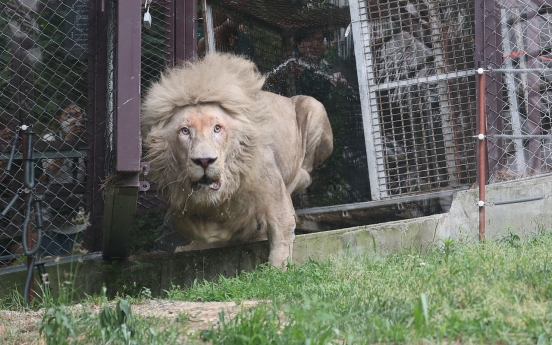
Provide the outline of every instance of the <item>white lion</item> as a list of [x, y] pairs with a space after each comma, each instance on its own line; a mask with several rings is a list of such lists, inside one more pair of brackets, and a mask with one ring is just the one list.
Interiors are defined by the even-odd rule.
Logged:
[[291, 257], [295, 228], [295, 215], [291, 197], [311, 185], [311, 172], [331, 155], [333, 148], [333, 135], [326, 112], [322, 104], [313, 98], [305, 96], [285, 97], [260, 90], [265, 80], [252, 62], [236, 56], [225, 54], [210, 54], [203, 59], [169, 70], [147, 91], [142, 108], [142, 124], [153, 178], [167, 198], [173, 229], [191, 239], [215, 246], [252, 242], [268, 239], [270, 249], [269, 262], [278, 267]]

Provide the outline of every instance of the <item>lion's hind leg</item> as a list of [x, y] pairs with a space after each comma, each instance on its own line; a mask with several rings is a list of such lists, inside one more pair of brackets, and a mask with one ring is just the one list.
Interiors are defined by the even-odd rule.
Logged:
[[[310, 175], [313, 170], [324, 162], [331, 154], [333, 150], [333, 136], [331, 126], [325, 109], [322, 103], [311, 97], [307, 96], [294, 96], [291, 99], [295, 107], [298, 125], [302, 135], [302, 140], [305, 156], [301, 167]], [[310, 185], [310, 177], [307, 186]]]

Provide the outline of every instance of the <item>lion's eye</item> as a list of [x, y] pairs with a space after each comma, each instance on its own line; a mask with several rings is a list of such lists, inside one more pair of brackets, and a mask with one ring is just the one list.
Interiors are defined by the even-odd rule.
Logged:
[[221, 126], [219, 125], [215, 125], [214, 127], [214, 131], [215, 133], [219, 133], [221, 130]]
[[185, 135], [188, 135], [190, 133], [189, 128], [185, 127], [181, 129], [181, 133]]

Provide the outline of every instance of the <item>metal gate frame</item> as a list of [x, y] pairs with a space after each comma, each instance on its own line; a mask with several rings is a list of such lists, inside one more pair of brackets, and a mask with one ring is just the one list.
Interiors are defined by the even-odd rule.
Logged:
[[[104, 258], [128, 257], [130, 249], [131, 224], [140, 203], [138, 192], [147, 189], [149, 185], [139, 182], [140, 173], [147, 168], [147, 163], [143, 164], [141, 160], [140, 113], [141, 96], [140, 90], [141, 58], [141, 31], [142, 19], [141, 10], [144, 3], [128, 0], [120, 0], [115, 14], [116, 32], [116, 49], [113, 60], [114, 72], [114, 129], [115, 173], [105, 191], [105, 201], [102, 254]], [[168, 66], [174, 66], [182, 61], [195, 58], [197, 49], [197, 1], [192, 0], [178, 1], [168, 1], [167, 14], [171, 19], [167, 28], [167, 43], [166, 58]]]
[[435, 53], [436, 74], [429, 76], [378, 84], [375, 83], [374, 62], [374, 55], [371, 49], [371, 30], [368, 19], [368, 0], [351, 0], [349, 4], [351, 15], [351, 23], [353, 35], [355, 42], [355, 52], [359, 85], [368, 164], [372, 200], [375, 201], [389, 198], [398, 199], [405, 198], [401, 195], [391, 196], [386, 189], [382, 189], [381, 186], [386, 186], [388, 177], [386, 171], [381, 168], [385, 166], [385, 146], [383, 129], [381, 127], [378, 102], [378, 98], [376, 92], [423, 81], [424, 83], [437, 82], [441, 91], [439, 95], [444, 143], [446, 168], [449, 181], [449, 189], [454, 189], [460, 186], [457, 176], [458, 169], [454, 150], [455, 144], [451, 113], [451, 105], [447, 95], [449, 94], [447, 80], [476, 75], [474, 70], [460, 70], [447, 73], [445, 65], [442, 43], [438, 38], [440, 34], [440, 28], [438, 24], [438, 11], [428, 2], [431, 32], [431, 37]]

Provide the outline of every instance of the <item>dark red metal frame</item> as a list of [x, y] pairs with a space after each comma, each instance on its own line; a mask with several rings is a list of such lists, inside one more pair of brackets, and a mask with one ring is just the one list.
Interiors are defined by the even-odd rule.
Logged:
[[88, 56], [88, 110], [89, 118], [87, 128], [88, 147], [87, 184], [87, 204], [90, 208], [90, 225], [87, 229], [85, 235], [85, 245], [89, 251], [100, 251], [102, 242], [103, 226], [104, 202], [101, 192], [102, 181], [106, 177], [105, 168], [106, 159], [105, 154], [106, 142], [105, 138], [107, 113], [107, 79], [108, 75], [107, 56], [107, 33], [108, 23], [104, 0], [90, 0], [89, 19], [90, 17]]

